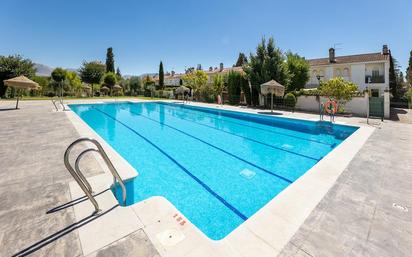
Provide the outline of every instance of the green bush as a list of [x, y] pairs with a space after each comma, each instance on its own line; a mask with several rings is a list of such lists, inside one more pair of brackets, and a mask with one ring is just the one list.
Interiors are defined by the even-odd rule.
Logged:
[[294, 108], [295, 106], [297, 101], [295, 95], [291, 93], [287, 93], [284, 97], [284, 103], [286, 107], [289, 107]]

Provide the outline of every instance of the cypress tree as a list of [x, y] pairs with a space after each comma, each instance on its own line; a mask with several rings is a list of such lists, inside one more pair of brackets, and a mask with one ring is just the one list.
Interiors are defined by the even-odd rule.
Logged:
[[244, 53], [239, 53], [239, 54], [236, 64], [235, 63], [234, 67], [240, 67], [247, 63], [247, 58]]
[[164, 73], [163, 64], [161, 60], [159, 67], [159, 87], [160, 89], [164, 89]]
[[406, 78], [409, 83], [412, 84], [412, 52], [411, 50], [410, 54], [408, 67], [406, 71]]
[[110, 47], [107, 49], [106, 60], [106, 72], [110, 72], [114, 73], [115, 72], [114, 63], [114, 56], [112, 47]]

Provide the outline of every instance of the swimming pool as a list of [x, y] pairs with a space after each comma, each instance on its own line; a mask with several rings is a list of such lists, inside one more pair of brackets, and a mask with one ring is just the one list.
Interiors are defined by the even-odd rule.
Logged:
[[[71, 109], [104, 139], [139, 172], [139, 176], [126, 182], [127, 196], [127, 206], [153, 196], [163, 196], [176, 206], [188, 219], [210, 238], [216, 240], [222, 239], [312, 167], [357, 129], [356, 127], [260, 115], [178, 104], [157, 102], [133, 103], [126, 102], [104, 104], [88, 104], [70, 105]], [[116, 198], [120, 199], [121, 191], [115, 187]]]

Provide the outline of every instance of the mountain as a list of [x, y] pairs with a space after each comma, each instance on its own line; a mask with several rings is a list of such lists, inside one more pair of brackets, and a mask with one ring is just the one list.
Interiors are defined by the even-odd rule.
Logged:
[[34, 67], [36, 68], [36, 75], [39, 76], [51, 76], [51, 74], [53, 70], [54, 69], [46, 65], [37, 63], [34, 63]]
[[[39, 76], [51, 76], [52, 71], [55, 69], [51, 67], [43, 64], [35, 63], [34, 62], [34, 66], [36, 69], [36, 75]], [[78, 69], [70, 68], [65, 69], [65, 70], [74, 72], [78, 73]]]

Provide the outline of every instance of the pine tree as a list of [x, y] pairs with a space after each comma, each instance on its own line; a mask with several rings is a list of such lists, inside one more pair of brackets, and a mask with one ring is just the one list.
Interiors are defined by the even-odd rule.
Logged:
[[247, 63], [248, 62], [247, 58], [244, 53], [240, 52], [236, 63], [234, 66], [235, 67], [240, 67]]
[[110, 47], [107, 49], [106, 60], [106, 72], [115, 72], [115, 70], [114, 65], [115, 67], [114, 60], [114, 56], [112, 47]]
[[283, 85], [287, 88], [289, 84], [290, 80], [289, 72], [285, 63], [285, 58], [283, 54], [280, 49], [275, 46], [273, 38], [269, 38], [268, 43], [263, 37], [261, 43], [257, 46], [256, 53], [250, 55], [249, 62], [245, 65], [244, 69], [247, 76], [251, 83], [252, 87], [252, 105], [258, 105], [258, 97], [260, 90], [260, 85], [273, 79]]
[[163, 64], [161, 60], [159, 67], [159, 87], [160, 89], [164, 89], [164, 73]]
[[409, 83], [412, 84], [412, 52], [411, 50], [410, 54], [408, 67], [406, 71], [406, 78]]
[[116, 69], [116, 75], [118, 80], [120, 80], [122, 77], [119, 67]]
[[396, 70], [396, 61], [390, 54], [390, 59], [389, 76], [389, 87], [392, 94], [395, 99], [399, 98], [398, 97], [397, 86], [397, 78], [395, 68]]

